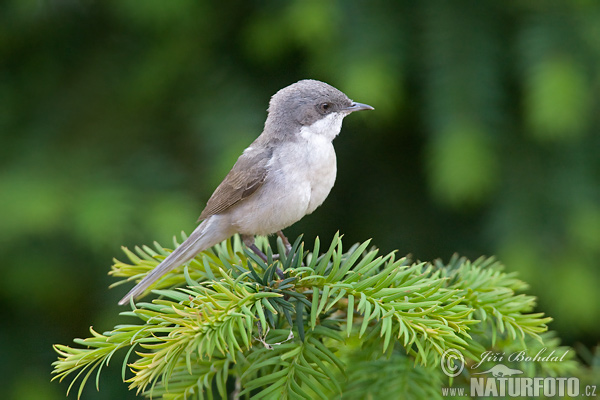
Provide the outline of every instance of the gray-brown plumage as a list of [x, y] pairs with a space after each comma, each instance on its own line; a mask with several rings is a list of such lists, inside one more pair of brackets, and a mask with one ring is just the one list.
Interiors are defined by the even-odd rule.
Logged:
[[241, 156], [223, 181], [217, 188], [208, 201], [198, 220], [201, 221], [211, 216], [222, 212], [253, 194], [264, 182], [268, 172], [267, 165], [270, 157], [268, 149], [266, 152], [245, 157]]

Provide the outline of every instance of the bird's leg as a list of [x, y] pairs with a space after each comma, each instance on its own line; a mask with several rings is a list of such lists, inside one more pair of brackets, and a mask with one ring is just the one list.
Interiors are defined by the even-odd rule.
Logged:
[[268, 258], [264, 252], [262, 252], [254, 243], [249, 246], [248, 247], [257, 255], [266, 263], [268, 263]]
[[[283, 230], [279, 230], [278, 232], [277, 230], [277, 234], [281, 239], [282, 241], [286, 250], [286, 257], [291, 252], [292, 248], [292, 247], [289, 241], [282, 231]], [[304, 266], [304, 264], [302, 261], [301, 265]]]
[[285, 247], [286, 251], [286, 255], [288, 255], [292, 248], [292, 247], [289, 241], [282, 231], [283, 230], [279, 230], [278, 232], [277, 230], [277, 234], [281, 239]]
[[[241, 235], [243, 241], [245, 245], [249, 248], [257, 255], [266, 263], [268, 264], [268, 258], [255, 244], [253, 235]], [[284, 279], [284, 275], [282, 271], [278, 268], [277, 267], [275, 271], [280, 279]]]

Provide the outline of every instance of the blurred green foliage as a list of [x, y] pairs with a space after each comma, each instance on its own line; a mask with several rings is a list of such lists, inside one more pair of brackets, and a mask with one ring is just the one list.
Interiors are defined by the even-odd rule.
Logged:
[[[260, 133], [269, 97], [279, 89], [304, 77], [325, 80], [358, 101], [374, 105], [376, 112], [348, 118], [337, 142], [339, 180], [323, 207], [288, 230], [291, 237], [330, 237], [339, 229], [348, 243], [369, 238], [385, 252], [397, 248], [420, 259], [449, 258], [455, 250], [469, 257], [494, 254], [512, 271], [518, 271], [540, 300], [540, 309], [556, 319], [552, 326], [569, 343], [596, 344], [600, 331], [600, 269], [600, 118], [600, 3], [588, 1], [517, 2], [422, 1], [235, 1], [222, 4], [204, 1], [62, 0], [6, 0], [0, 3], [0, 232], [2, 324], [0, 328], [2, 386], [8, 398], [63, 399], [64, 388], [46, 384], [54, 356], [50, 345], [85, 335], [90, 321], [105, 320], [99, 331], [111, 326], [117, 299], [126, 291], [108, 291], [108, 267], [121, 246], [167, 240], [182, 230], [190, 231], [210, 194], [246, 146]], [[121, 384], [85, 398], [128, 398]]]

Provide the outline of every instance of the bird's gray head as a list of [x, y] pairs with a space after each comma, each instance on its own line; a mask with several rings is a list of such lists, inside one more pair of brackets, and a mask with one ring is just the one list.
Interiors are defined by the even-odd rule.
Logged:
[[292, 134], [299, 131], [303, 127], [307, 128], [313, 126], [315, 133], [321, 133], [334, 137], [339, 133], [342, 119], [351, 112], [362, 110], [373, 110], [371, 106], [354, 102], [342, 92], [326, 83], [314, 80], [301, 80], [278, 91], [271, 99], [268, 111], [268, 117], [265, 125], [266, 131], [271, 131], [279, 136]]

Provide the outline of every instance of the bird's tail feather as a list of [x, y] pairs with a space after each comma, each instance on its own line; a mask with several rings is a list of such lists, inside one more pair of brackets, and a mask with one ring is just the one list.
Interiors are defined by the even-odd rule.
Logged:
[[189, 261], [202, 251], [226, 239], [232, 235], [224, 226], [218, 226], [220, 217], [215, 215], [210, 217], [202, 222], [190, 235], [185, 241], [170, 254], [155, 268], [151, 271], [132, 289], [119, 301], [119, 305], [127, 304], [133, 296], [134, 299], [139, 296], [144, 292], [156, 281], [166, 273], [175, 268]]

